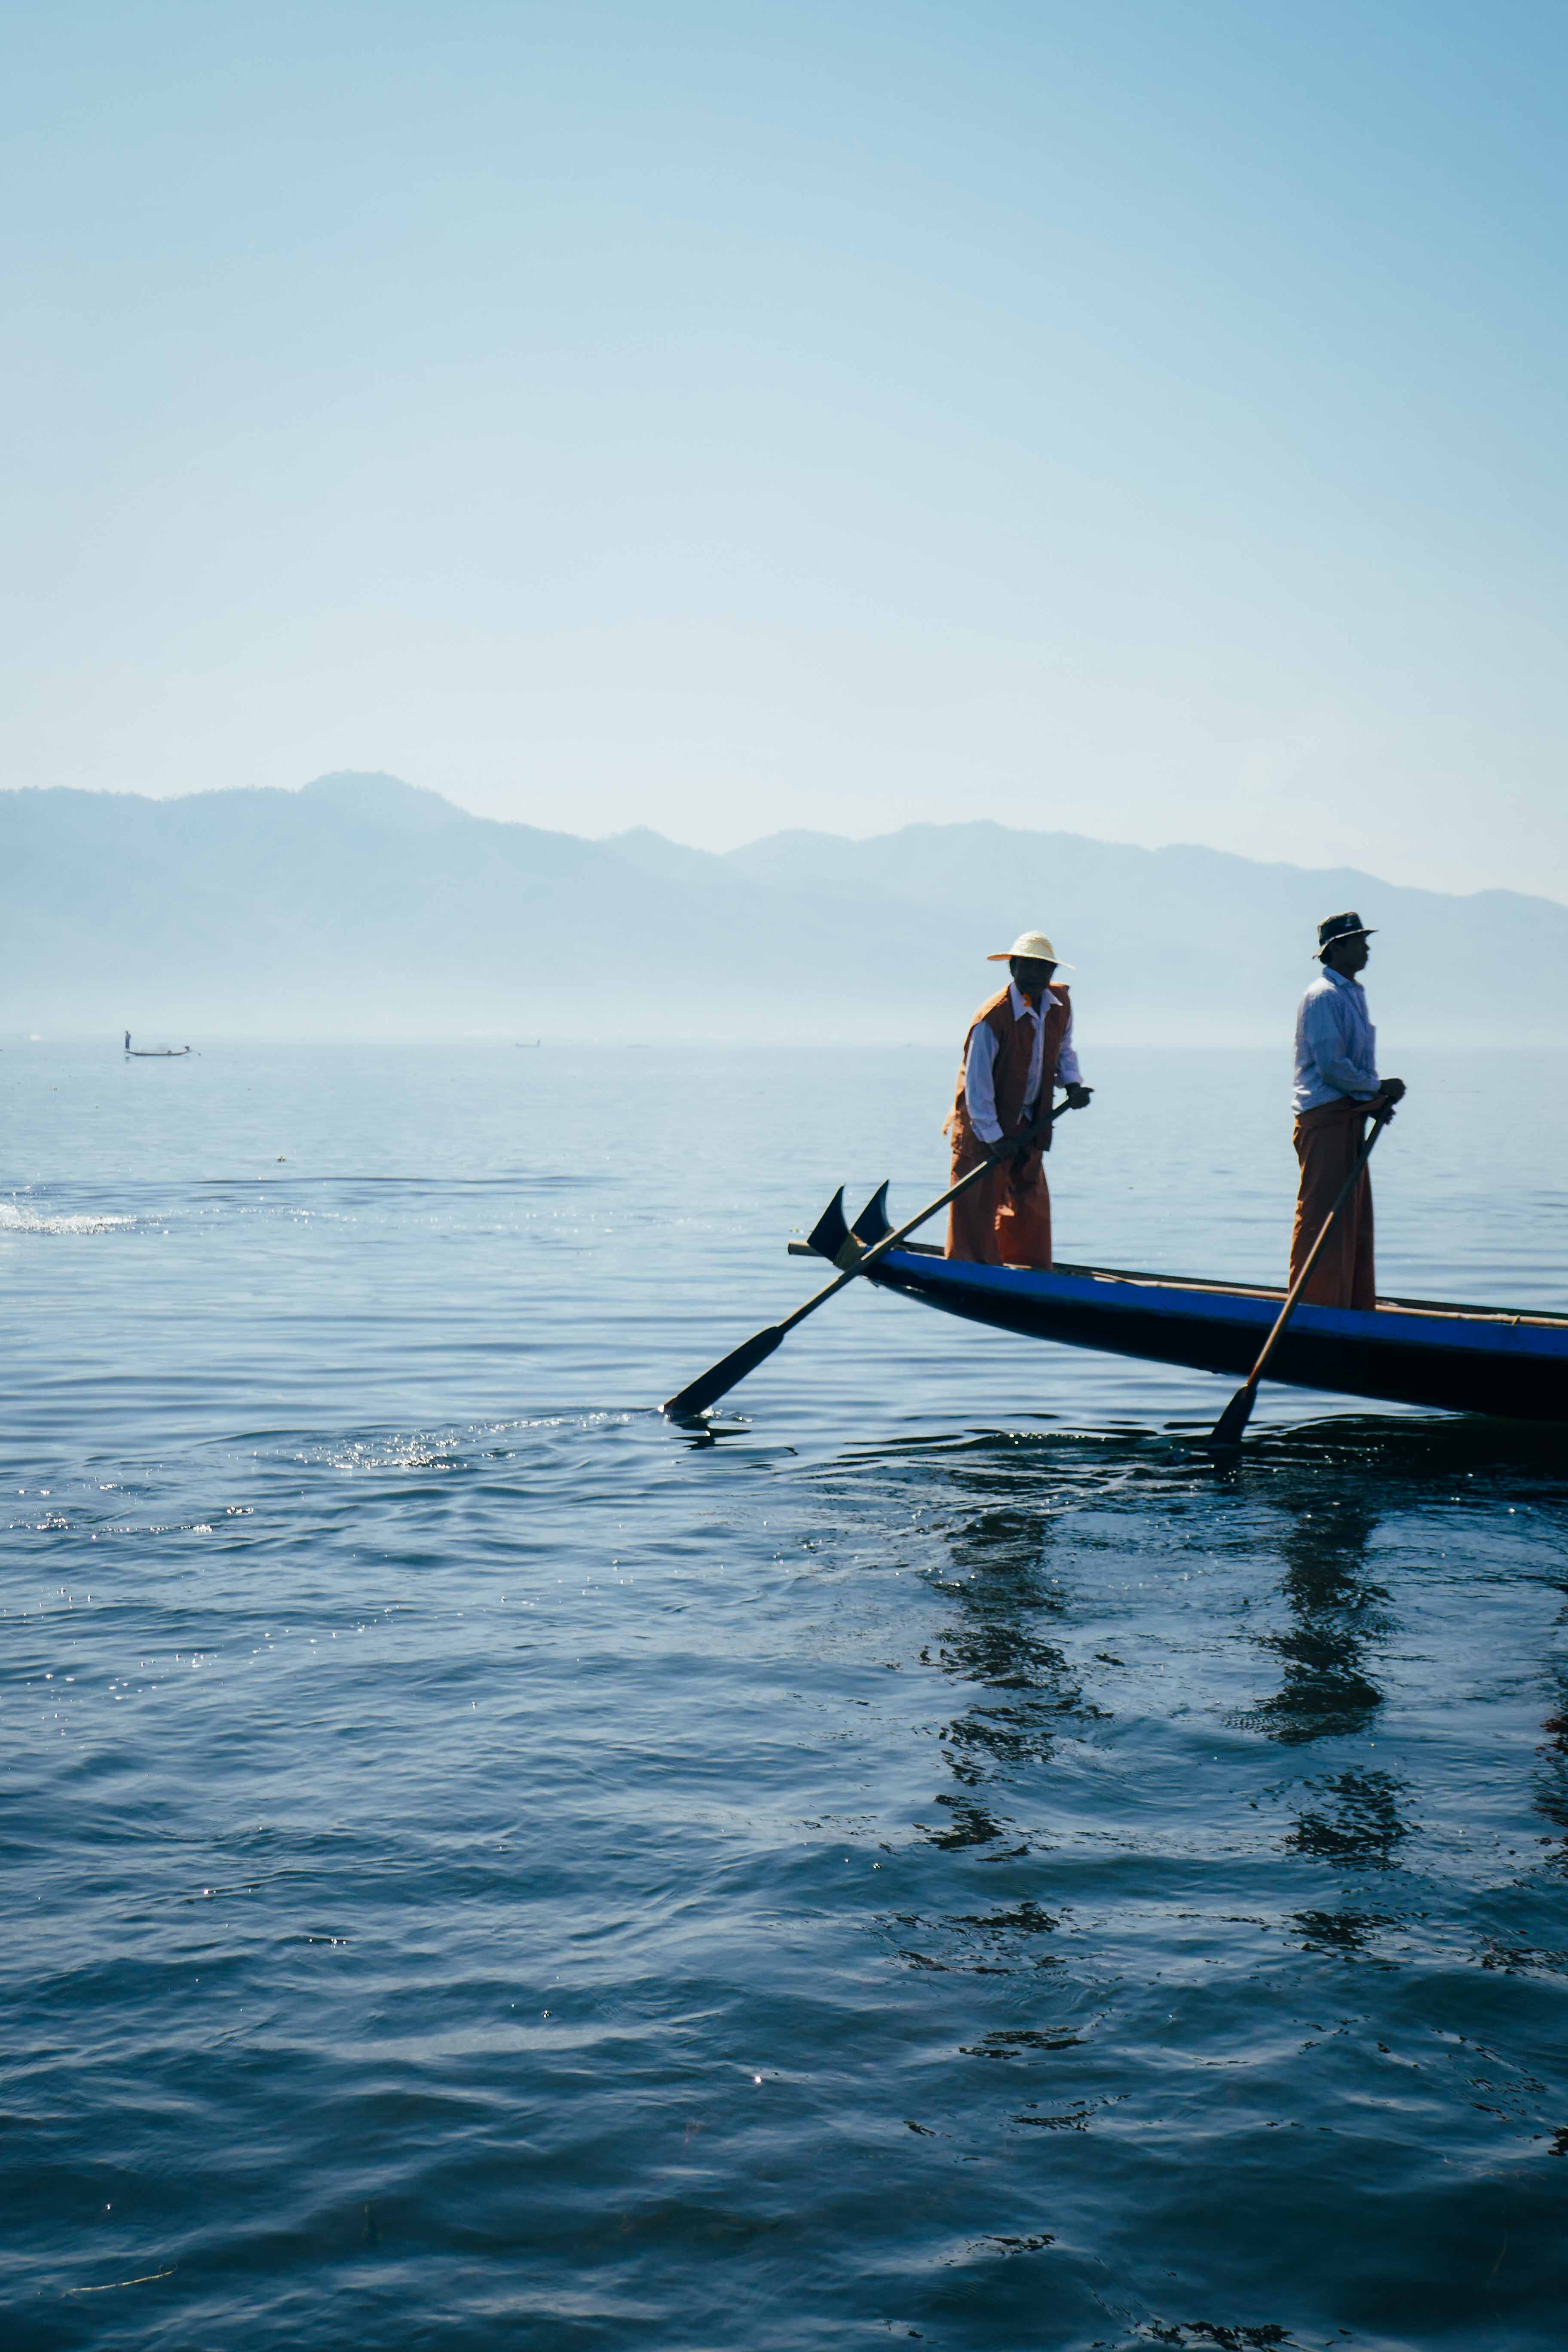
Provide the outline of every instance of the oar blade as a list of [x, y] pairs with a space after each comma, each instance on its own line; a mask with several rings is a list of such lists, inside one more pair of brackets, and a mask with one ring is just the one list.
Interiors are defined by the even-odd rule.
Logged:
[[661, 1411], [672, 1418], [689, 1418], [702, 1413], [767, 1359], [781, 1344], [785, 1332], [776, 1325], [757, 1333], [665, 1402]]
[[1232, 1399], [1211, 1433], [1210, 1445], [1217, 1449], [1234, 1449], [1239, 1446], [1251, 1415], [1257, 1394], [1256, 1383], [1248, 1381]]

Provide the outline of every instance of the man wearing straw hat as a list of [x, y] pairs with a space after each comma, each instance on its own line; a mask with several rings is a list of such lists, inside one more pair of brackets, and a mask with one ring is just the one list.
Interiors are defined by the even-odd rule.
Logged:
[[[1399, 1101], [1406, 1091], [1402, 1079], [1378, 1080], [1375, 1063], [1375, 1033], [1357, 975], [1368, 962], [1370, 931], [1353, 910], [1321, 921], [1317, 954], [1323, 970], [1300, 1001], [1297, 1019], [1293, 1139], [1301, 1174], [1290, 1248], [1290, 1282], [1294, 1282], [1361, 1150], [1369, 1113]], [[1376, 1307], [1373, 1203], [1369, 1172], [1364, 1169], [1301, 1295], [1303, 1303], [1369, 1310]]]
[[1037, 1139], [1028, 1133], [1039, 1111], [1047, 1110], [1058, 1078], [1075, 1107], [1089, 1103], [1091, 1090], [1083, 1086], [1072, 1038], [1072, 1014], [1068, 988], [1052, 982], [1059, 963], [1051, 942], [1042, 932], [1026, 932], [1007, 950], [986, 959], [1009, 963], [1009, 986], [979, 1008], [967, 1034], [952, 1111], [944, 1126], [952, 1144], [952, 1181], [989, 1159], [993, 1171], [951, 1204], [946, 1251], [948, 1257], [992, 1265], [1012, 1264], [1048, 1270], [1052, 1263], [1050, 1203], [1041, 1155], [1051, 1140], [1048, 1125]]

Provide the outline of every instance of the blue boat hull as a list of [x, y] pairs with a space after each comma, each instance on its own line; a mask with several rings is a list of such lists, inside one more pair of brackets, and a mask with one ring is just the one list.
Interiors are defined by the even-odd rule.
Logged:
[[[1414, 1405], [1546, 1422], [1568, 1422], [1568, 1321], [1508, 1311], [1387, 1301], [1372, 1313], [1300, 1306], [1270, 1362], [1268, 1378], [1282, 1383]], [[1248, 1374], [1281, 1303], [1281, 1293], [1163, 1280], [1160, 1277], [1076, 1267], [1044, 1273], [948, 1261], [925, 1250], [890, 1251], [867, 1278], [943, 1312], [1037, 1339], [1212, 1371], [1239, 1381]]]

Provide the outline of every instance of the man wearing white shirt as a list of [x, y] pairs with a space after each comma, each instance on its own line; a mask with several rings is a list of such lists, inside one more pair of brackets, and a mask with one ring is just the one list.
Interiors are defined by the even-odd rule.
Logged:
[[952, 1181], [989, 1160], [992, 1172], [950, 1204], [947, 1256], [992, 1265], [1013, 1264], [1048, 1270], [1052, 1263], [1050, 1206], [1041, 1156], [1051, 1141], [1048, 1126], [1037, 1138], [1031, 1131], [1059, 1078], [1075, 1106], [1089, 1101], [1072, 1042], [1072, 1013], [1068, 988], [1052, 982], [1059, 961], [1045, 934], [1032, 931], [987, 960], [1009, 963], [1010, 985], [978, 1009], [967, 1034], [952, 1111], [944, 1126], [952, 1142]]
[[[1353, 910], [1326, 919], [1318, 926], [1321, 976], [1307, 990], [1297, 1011], [1294, 1142], [1301, 1175], [1290, 1247], [1290, 1280], [1293, 1284], [1362, 1149], [1369, 1113], [1399, 1101], [1405, 1091], [1403, 1080], [1377, 1078], [1374, 1032], [1358, 975], [1368, 962], [1370, 932]], [[1302, 1294], [1303, 1301], [1323, 1306], [1370, 1310], [1376, 1307], [1373, 1205], [1369, 1172], [1363, 1169]]]

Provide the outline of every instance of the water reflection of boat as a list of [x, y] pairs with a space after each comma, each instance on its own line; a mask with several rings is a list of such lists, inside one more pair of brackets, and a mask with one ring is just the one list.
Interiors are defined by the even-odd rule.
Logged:
[[[931, 1244], [905, 1244], [879, 1261], [866, 1279], [957, 1317], [1038, 1339], [1246, 1378], [1282, 1303], [1283, 1290], [1059, 1263], [1051, 1273], [948, 1260]], [[1268, 1378], [1285, 1384], [1436, 1408], [1541, 1421], [1568, 1421], [1568, 1317], [1476, 1306], [1388, 1297], [1372, 1312], [1299, 1306], [1270, 1362]], [[868, 1246], [889, 1230], [879, 1199], [856, 1224], [857, 1238]], [[808, 1243], [790, 1244], [795, 1254], [833, 1256], [828, 1214]]]

